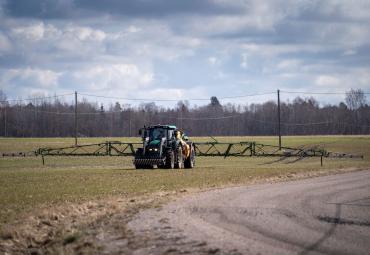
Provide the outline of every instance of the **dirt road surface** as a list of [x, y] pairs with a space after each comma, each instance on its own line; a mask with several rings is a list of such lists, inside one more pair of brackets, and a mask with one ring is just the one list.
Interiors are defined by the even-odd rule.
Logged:
[[135, 254], [179, 254], [183, 253], [202, 254], [369, 254], [370, 250], [370, 170], [288, 182], [221, 189], [186, 196], [159, 208], [142, 211], [128, 225], [135, 235], [142, 237], [146, 245], [135, 251]]

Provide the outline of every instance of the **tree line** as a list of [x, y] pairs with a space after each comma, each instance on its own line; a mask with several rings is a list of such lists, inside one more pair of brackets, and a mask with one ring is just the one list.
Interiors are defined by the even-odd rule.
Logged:
[[[245, 105], [229, 103], [222, 105], [216, 97], [211, 97], [207, 105], [190, 107], [188, 101], [179, 101], [176, 106], [171, 108], [159, 106], [154, 103], [143, 103], [138, 106], [132, 106], [117, 102], [107, 107], [83, 99], [77, 103], [77, 128], [79, 137], [107, 137], [138, 136], [137, 131], [145, 125], [162, 124], [174, 124], [185, 131], [189, 136], [235, 136], [258, 135], [276, 135], [278, 129], [277, 102], [273, 101]], [[312, 97], [305, 98], [297, 97], [292, 102], [281, 102], [281, 135], [333, 135], [370, 134], [370, 107], [367, 103], [365, 93], [361, 90], [351, 90], [346, 93], [345, 101], [335, 105], [320, 106], [317, 100]], [[72, 137], [75, 133], [75, 104], [64, 102], [57, 98], [53, 99], [39, 99], [32, 101], [11, 103], [6, 96], [0, 89], [0, 136], [11, 137]]]

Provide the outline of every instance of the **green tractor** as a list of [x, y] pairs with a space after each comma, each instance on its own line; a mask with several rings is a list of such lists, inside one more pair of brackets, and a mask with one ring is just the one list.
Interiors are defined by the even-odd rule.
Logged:
[[193, 168], [195, 164], [195, 149], [194, 145], [183, 132], [177, 129], [176, 126], [170, 125], [155, 125], [153, 126], [145, 127], [139, 130], [139, 134], [142, 138], [143, 144], [143, 148], [138, 148], [135, 154], [135, 157], [133, 161], [136, 169], [152, 169], [155, 165], [159, 168], [165, 168], [169, 169], [178, 168]]

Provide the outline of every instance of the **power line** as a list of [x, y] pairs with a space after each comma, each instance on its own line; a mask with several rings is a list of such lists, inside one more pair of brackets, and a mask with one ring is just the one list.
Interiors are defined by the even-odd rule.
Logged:
[[[217, 98], [220, 99], [227, 99], [242, 98], [249, 97], [260, 96], [265, 95], [276, 94], [276, 92], [267, 92], [263, 93], [259, 93], [246, 95], [236, 96], [229, 96]], [[205, 100], [207, 99], [202, 99]]]
[[[288, 91], [282, 90], [279, 92], [290, 94], [305, 94], [322, 95], [345, 95], [348, 93], [346, 92], [312, 92], [296, 91]], [[370, 92], [363, 92], [363, 94], [367, 94], [366, 95], [370, 94]]]
[[25, 108], [21, 108], [21, 111], [26, 111], [38, 113], [52, 114], [59, 115], [74, 115], [74, 112], [59, 112], [51, 111], [41, 110], [33, 109]]
[[[275, 125], [279, 122], [275, 121], [271, 121], [258, 119], [245, 116], [241, 113], [236, 115], [219, 116], [211, 117], [178, 117], [164, 116], [163, 118], [178, 120], [191, 120], [196, 121], [211, 120], [215, 120], [228, 119], [240, 117], [252, 121], [267, 124]], [[282, 125], [289, 126], [311, 126], [318, 125], [339, 124], [343, 124], [347, 126], [360, 127], [370, 127], [366, 125], [354, 125], [349, 123], [329, 121], [324, 121], [322, 122], [296, 123], [286, 122], [281, 122]], [[29, 111], [37, 113], [53, 114], [58, 115], [75, 115], [75, 112], [61, 112], [49, 111], [33, 109], [26, 108], [22, 108], [21, 111]], [[114, 111], [82, 112], [78, 112], [77, 115], [92, 115], [111, 114], [124, 113], [124, 111], [119, 110], [118, 111]], [[157, 116], [158, 118], [162, 117]]]
[[[80, 95], [91, 97], [122, 100], [133, 101], [151, 101], [155, 102], [166, 101], [172, 102], [181, 100], [188, 101], [207, 101], [211, 98], [198, 98], [176, 99], [160, 99], [138, 98], [119, 97], [109, 96], [97, 95], [85, 93], [77, 93]], [[51, 96], [40, 97], [21, 99], [13, 99], [1, 100], [0, 103], [11, 102], [15, 102], [28, 101], [39, 100], [69, 96], [75, 93], [66, 93], [68, 94], [63, 94]], [[324, 95], [346, 95], [348, 92], [316, 92], [294, 91], [290, 91], [282, 90], [279, 92], [290, 94], [301, 94]], [[226, 99], [232, 99], [259, 96], [267, 95], [276, 94], [276, 92], [263, 92], [265, 93], [245, 94], [247, 95], [232, 96], [218, 97], [219, 100]], [[362, 92], [366, 95], [370, 95], [370, 92]]]
[[[23, 108], [22, 107], [21, 111], [28, 111], [38, 113], [42, 113], [60, 115], [75, 115], [75, 113], [73, 112], [67, 112], [49, 111], [35, 109]], [[77, 115], [92, 115], [109, 114], [124, 113], [124, 111], [119, 110], [117, 111], [105, 111], [87, 112], [77, 112]]]
[[320, 122], [304, 123], [292, 123], [282, 122], [281, 124], [288, 126], [305, 126], [320, 125], [331, 124], [335, 122], [330, 121], [326, 121], [324, 122]]
[[[164, 101], [171, 102], [175, 102], [180, 100], [185, 101], [208, 101], [211, 99], [209, 98], [197, 98], [177, 99], [156, 99], [140, 98], [136, 98], [118, 97], [106, 96], [89, 94], [81, 93], [78, 94], [80, 95], [99, 98], [114, 99], [118, 100], [137, 101], [144, 101], [159, 102]], [[267, 92], [265, 93], [260, 93], [244, 95], [236, 96], [231, 96], [221, 97], [217, 98], [220, 100], [225, 99], [232, 99], [249, 97], [260, 96], [264, 95], [275, 94], [275, 92]]]
[[[23, 108], [20, 110], [24, 111], [28, 111], [38, 113], [52, 114], [59, 115], [75, 115], [75, 113], [73, 112], [65, 112], [51, 111], [41, 110], [35, 109]], [[77, 115], [97, 115], [102, 113], [103, 112], [83, 112], [79, 113], [78, 111]], [[119, 113], [122, 111], [108, 111], [110, 112], [105, 112], [103, 113], [109, 114], [115, 113]]]
[[179, 120], [195, 120], [193, 121], [202, 120], [212, 120], [227, 119], [235, 117], [237, 115], [231, 115], [229, 116], [212, 117], [197, 118], [187, 117], [179, 117], [181, 118], [173, 117], [165, 117], [167, 118]]
[[[275, 125], [279, 122], [274, 121], [270, 121], [252, 118], [241, 114], [233, 115], [222, 116], [214, 117], [203, 117], [199, 118], [195, 117], [178, 117], [164, 116], [163, 118], [178, 120], [202, 121], [211, 120], [221, 120], [234, 118], [239, 117], [252, 121], [271, 125]], [[287, 126], [293, 127], [300, 126], [308, 126], [327, 125], [331, 124], [332, 125], [342, 125], [347, 127], [366, 128], [370, 128], [370, 125], [355, 125], [350, 123], [344, 122], [325, 121], [323, 122], [317, 122], [301, 123], [281, 122], [282, 125]], [[76, 114], [73, 112], [57, 112], [41, 110], [22, 108], [21, 111], [31, 111], [37, 113], [53, 114], [58, 115], [71, 116]], [[79, 115], [91, 115], [110, 114], [123, 113], [123, 111], [109, 111], [105, 112], [98, 111], [100, 112], [88, 112], [76, 113]], [[160, 119], [162, 117], [156, 116]]]
[[30, 98], [22, 99], [9, 99], [0, 101], [1, 103], [5, 103], [10, 101], [11, 102], [15, 102], [19, 101], [19, 102], [23, 101], [27, 101], [40, 100], [54, 98], [62, 97], [72, 95], [75, 93], [69, 93], [67, 94], [63, 94], [51, 96], [41, 97]]

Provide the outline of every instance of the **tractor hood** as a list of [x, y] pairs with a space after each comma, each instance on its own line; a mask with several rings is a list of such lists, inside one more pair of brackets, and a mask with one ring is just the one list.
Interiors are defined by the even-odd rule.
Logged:
[[155, 146], [159, 145], [161, 141], [159, 140], [154, 140], [150, 142], [149, 145], [154, 146]]

